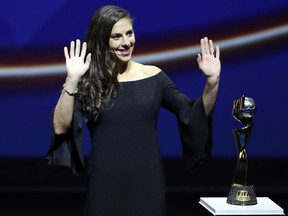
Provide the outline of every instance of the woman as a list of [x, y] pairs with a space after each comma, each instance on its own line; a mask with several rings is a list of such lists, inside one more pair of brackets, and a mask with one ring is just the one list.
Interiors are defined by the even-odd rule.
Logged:
[[95, 215], [104, 216], [117, 215], [130, 216], [162, 216], [166, 214], [165, 187], [164, 174], [157, 139], [157, 115], [162, 106], [177, 115], [183, 148], [184, 158], [189, 168], [199, 166], [210, 158], [211, 148], [211, 134], [210, 121], [215, 102], [218, 89], [220, 73], [220, 52], [217, 46], [215, 56], [213, 42], [207, 38], [201, 39], [201, 53], [197, 59], [200, 67], [207, 79], [203, 94], [198, 100], [192, 100], [179, 91], [166, 74], [157, 67], [138, 63], [131, 60], [135, 42], [132, 19], [127, 11], [116, 6], [107, 6], [101, 8], [94, 14], [83, 45], [79, 40], [71, 41], [70, 48], [64, 47], [67, 70], [67, 77], [61, 94], [53, 114], [53, 123], [54, 135], [53, 142], [47, 156], [49, 163], [56, 165], [63, 165], [71, 167], [75, 173], [81, 173], [84, 169], [82, 150], [82, 116], [86, 121], [90, 132], [92, 144], [87, 171], [88, 190], [85, 214], [89, 216]]

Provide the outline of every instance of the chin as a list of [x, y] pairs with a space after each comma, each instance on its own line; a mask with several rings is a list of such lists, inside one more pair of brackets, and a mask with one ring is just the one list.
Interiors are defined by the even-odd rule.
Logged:
[[118, 56], [118, 60], [122, 62], [127, 62], [131, 60], [131, 55], [127, 56]]

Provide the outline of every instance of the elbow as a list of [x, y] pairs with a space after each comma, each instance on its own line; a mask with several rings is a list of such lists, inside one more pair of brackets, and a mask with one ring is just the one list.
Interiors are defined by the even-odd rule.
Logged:
[[65, 134], [69, 131], [69, 128], [64, 128], [66, 129], [62, 128], [54, 128], [54, 132], [56, 135]]
[[69, 130], [70, 128], [70, 124], [66, 124], [62, 122], [56, 121], [54, 119], [53, 124], [54, 133], [58, 135], [62, 134], [66, 134]]

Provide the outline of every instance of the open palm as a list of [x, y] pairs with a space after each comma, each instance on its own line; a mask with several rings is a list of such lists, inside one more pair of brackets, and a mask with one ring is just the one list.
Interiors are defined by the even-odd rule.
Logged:
[[81, 48], [81, 44], [80, 40], [76, 40], [76, 44], [74, 41], [71, 41], [70, 46], [70, 52], [67, 47], [64, 47], [64, 53], [66, 61], [67, 75], [74, 78], [79, 79], [82, 77], [89, 68], [91, 60], [91, 53], [89, 53], [85, 59], [87, 47], [87, 45], [85, 41], [82, 45], [82, 51]]
[[220, 75], [221, 68], [220, 55], [220, 50], [218, 46], [216, 46], [216, 53], [214, 53], [214, 48], [213, 41], [208, 39], [207, 37], [200, 39], [201, 50], [201, 54], [198, 54], [197, 61], [200, 69], [204, 74], [207, 77], [219, 77]]

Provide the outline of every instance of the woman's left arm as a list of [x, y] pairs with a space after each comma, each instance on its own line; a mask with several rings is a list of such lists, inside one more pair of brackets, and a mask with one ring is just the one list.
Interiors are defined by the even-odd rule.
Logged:
[[201, 50], [201, 54], [198, 54], [197, 61], [200, 69], [204, 74], [207, 78], [206, 80], [206, 84], [202, 96], [206, 114], [207, 116], [211, 114], [214, 108], [216, 101], [219, 86], [220, 76], [221, 67], [220, 56], [220, 50], [218, 46], [217, 45], [214, 49], [213, 41], [209, 39], [205, 37], [200, 40]]

